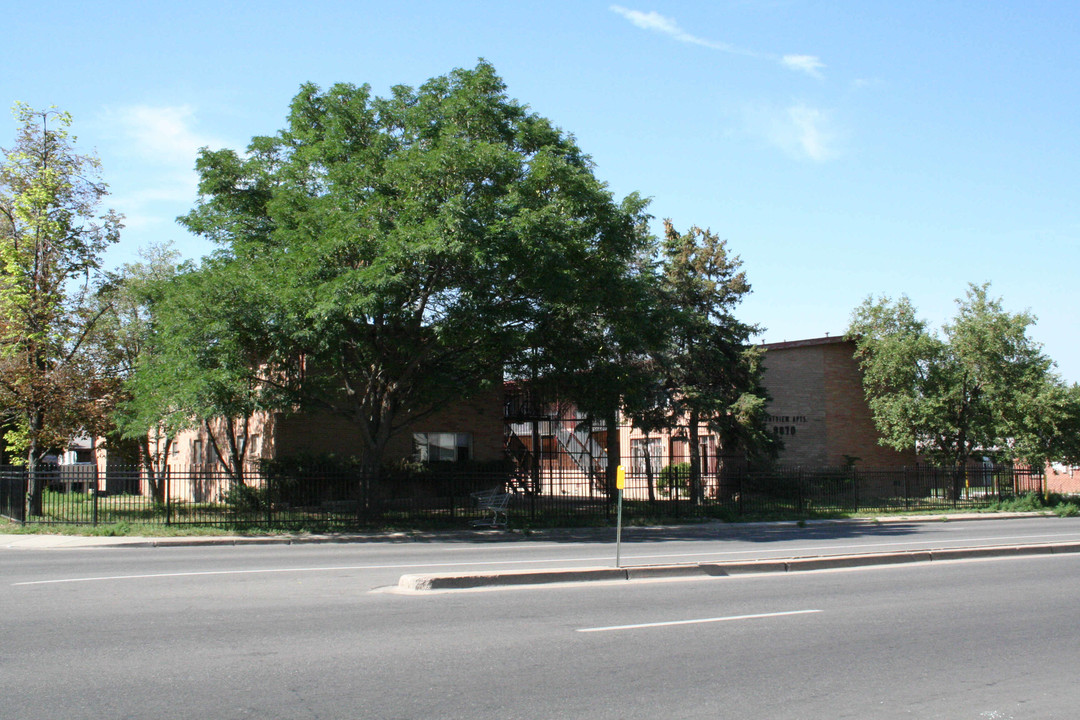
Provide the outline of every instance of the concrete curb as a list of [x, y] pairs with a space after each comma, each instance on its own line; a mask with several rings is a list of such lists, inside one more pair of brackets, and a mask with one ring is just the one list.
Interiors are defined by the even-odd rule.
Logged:
[[410, 574], [400, 576], [398, 590], [417, 592], [578, 582], [657, 579], [689, 577], [719, 577], [752, 574], [801, 572], [819, 570], [996, 557], [1014, 557], [1036, 555], [1080, 553], [1080, 542], [1071, 543], [916, 550], [895, 552], [762, 560], [727, 563], [700, 563], [625, 567], [621, 568], [603, 567], [498, 572]]

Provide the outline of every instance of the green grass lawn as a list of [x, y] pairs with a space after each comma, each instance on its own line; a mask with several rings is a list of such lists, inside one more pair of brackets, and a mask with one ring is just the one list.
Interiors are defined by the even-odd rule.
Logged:
[[[319, 532], [357, 531], [352, 513], [334, 515], [300, 509], [274, 512], [274, 524], [268, 526], [258, 508], [242, 513], [224, 504], [202, 503], [170, 504], [168, 525], [163, 520], [163, 508], [144, 497], [123, 495], [97, 498], [97, 525], [90, 524], [93, 518], [93, 497], [84, 493], [57, 493], [48, 491], [45, 500], [44, 520], [23, 525], [0, 517], [0, 533], [15, 534], [47, 533], [98, 536], [144, 536], [159, 537], [236, 535], [292, 535]], [[1051, 512], [1062, 517], [1080, 515], [1080, 500], [1064, 496], [1031, 494], [1002, 501], [955, 503], [936, 497], [913, 502], [876, 501], [874, 509], [854, 511], [806, 499], [802, 504], [774, 502], [747, 505], [742, 513], [722, 505], [663, 507], [636, 500], [624, 503], [624, 525], [637, 526], [692, 523], [713, 520], [729, 522], [772, 521], [800, 521], [808, 519], [868, 518], [893, 515], [1035, 511]], [[615, 509], [601, 502], [579, 507], [571, 503], [561, 509], [541, 505], [532, 513], [526, 504], [510, 508], [510, 528], [524, 529], [594, 527], [614, 525]], [[448, 510], [426, 512], [422, 517], [407, 511], [385, 511], [373, 522], [363, 527], [367, 531], [447, 530], [468, 528], [470, 521], [482, 517], [477, 511], [460, 509], [452, 515]]]

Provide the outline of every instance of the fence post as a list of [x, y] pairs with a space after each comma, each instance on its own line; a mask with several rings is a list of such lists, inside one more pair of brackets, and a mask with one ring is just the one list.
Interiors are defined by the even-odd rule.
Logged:
[[165, 519], [165, 523], [167, 526], [171, 524], [171, 485], [170, 481], [171, 477], [171, 468], [167, 466], [164, 469], [164, 476], [162, 481], [164, 486]]
[[98, 493], [99, 487], [99, 475], [97, 466], [95, 463], [93, 473], [93, 485], [89, 488], [92, 499], [92, 525], [96, 527], [98, 525], [99, 517]]
[[852, 465], [851, 472], [853, 486], [854, 500], [854, 512], [858, 513], [860, 505], [860, 476], [856, 468]]
[[456, 476], [453, 467], [451, 467], [449, 477], [449, 515], [451, 520], [456, 519]]
[[746, 473], [746, 470], [740, 468], [738, 472], [737, 511], [739, 516], [743, 517], [745, 513], [744, 510], [744, 493], [745, 495], [744, 481]]
[[802, 465], [797, 468], [796, 482], [797, 488], [797, 511], [799, 515], [804, 514], [804, 501], [803, 478], [803, 474]]
[[264, 491], [264, 495], [266, 506], [266, 518], [268, 527], [273, 525], [273, 501], [274, 495], [272, 479], [260, 467], [256, 474], [261, 481]]

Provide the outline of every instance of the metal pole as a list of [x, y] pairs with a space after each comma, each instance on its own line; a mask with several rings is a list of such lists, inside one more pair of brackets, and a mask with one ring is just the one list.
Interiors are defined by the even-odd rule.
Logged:
[[616, 471], [617, 507], [617, 527], [616, 550], [616, 568], [621, 567], [621, 540], [622, 518], [623, 491], [625, 483], [625, 469], [622, 465], [618, 465]]

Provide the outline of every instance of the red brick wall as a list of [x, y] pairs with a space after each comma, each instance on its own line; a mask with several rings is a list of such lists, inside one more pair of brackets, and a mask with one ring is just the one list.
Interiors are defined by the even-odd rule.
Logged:
[[1048, 465], [1045, 471], [1046, 487], [1046, 492], [1066, 494], [1080, 494], [1080, 466]]

